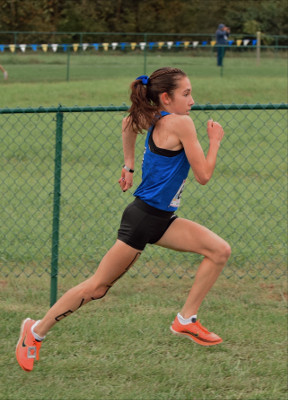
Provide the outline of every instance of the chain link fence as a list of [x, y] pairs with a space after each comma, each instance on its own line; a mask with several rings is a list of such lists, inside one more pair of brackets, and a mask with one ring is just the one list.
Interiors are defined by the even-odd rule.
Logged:
[[[0, 174], [1, 191], [0, 270], [2, 277], [13, 277], [51, 274], [57, 285], [57, 276], [87, 277], [93, 273], [102, 257], [115, 241], [123, 209], [133, 198], [133, 191], [122, 193], [117, 183], [123, 162], [121, 132], [121, 121], [128, 107], [92, 107], [20, 109], [0, 109], [0, 119], [2, 151]], [[213, 178], [206, 186], [198, 185], [190, 171], [178, 215], [199, 222], [214, 231], [229, 242], [232, 248], [232, 255], [223, 273], [226, 277], [281, 278], [286, 274], [287, 261], [287, 104], [247, 105], [195, 105], [191, 112], [203, 148], [207, 153], [208, 145], [206, 125], [208, 119], [212, 118], [223, 125], [225, 132]], [[175, 252], [155, 246], [148, 246], [129, 274], [133, 276], [193, 277], [201, 260], [199, 255]], [[139, 183], [141, 178], [141, 163], [145, 137], [139, 134], [136, 146], [134, 190]]]

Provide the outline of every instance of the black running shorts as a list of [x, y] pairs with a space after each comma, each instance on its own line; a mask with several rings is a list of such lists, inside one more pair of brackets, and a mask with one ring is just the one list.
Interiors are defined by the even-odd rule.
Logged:
[[174, 213], [154, 208], [136, 197], [134, 201], [127, 206], [123, 213], [121, 223], [118, 232], [118, 239], [130, 246], [138, 250], [144, 250], [147, 243], [152, 244], [158, 241], [163, 235], [170, 225], [177, 217]]

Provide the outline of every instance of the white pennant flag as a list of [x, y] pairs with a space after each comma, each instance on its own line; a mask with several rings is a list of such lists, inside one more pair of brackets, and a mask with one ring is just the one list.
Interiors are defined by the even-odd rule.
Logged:
[[247, 46], [250, 40], [248, 39], [247, 39], [243, 40], [244, 47], [245, 46]]
[[89, 44], [88, 43], [84, 43], [83, 42], [82, 47], [84, 51], [88, 48]]
[[28, 45], [24, 44], [20, 44], [19, 46], [22, 52], [24, 53], [26, 50], [26, 46]]
[[168, 41], [167, 44], [168, 49], [171, 49], [173, 45], [173, 41]]
[[198, 46], [199, 42], [200, 41], [193, 41], [193, 46], [194, 48]]
[[51, 45], [53, 52], [56, 52], [58, 48], [58, 44], [51, 44]]
[[117, 42], [113, 42], [112, 45], [112, 49], [115, 50], [117, 48], [118, 44]]
[[140, 49], [143, 50], [144, 50], [146, 46], [146, 42], [141, 42], [139, 43], [140, 45]]

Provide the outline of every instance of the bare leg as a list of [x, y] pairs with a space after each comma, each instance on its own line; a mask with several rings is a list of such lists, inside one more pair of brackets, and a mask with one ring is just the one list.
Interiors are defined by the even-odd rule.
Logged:
[[230, 247], [228, 243], [212, 232], [208, 229], [194, 222], [181, 218], [177, 218], [170, 226], [163, 236], [156, 244], [168, 248], [180, 251], [188, 252], [192, 252], [205, 255], [198, 269], [194, 283], [188, 295], [188, 297], [180, 313], [184, 318], [188, 318], [192, 315], [197, 314], [199, 308], [203, 300], [219, 276], [231, 253]]
[[4, 79], [7, 80], [8, 78], [8, 74], [4, 67], [1, 65], [0, 64], [0, 69], [2, 72], [4, 76]]
[[52, 306], [45, 316], [35, 328], [34, 331], [40, 336], [44, 337], [47, 333], [57, 322], [71, 314], [79, 308], [92, 300], [99, 299], [105, 296], [110, 287], [128, 270], [139, 257], [142, 252], [125, 244], [124, 242], [117, 240], [113, 247], [105, 255], [100, 263], [98, 268], [93, 276], [80, 284], [69, 290]]

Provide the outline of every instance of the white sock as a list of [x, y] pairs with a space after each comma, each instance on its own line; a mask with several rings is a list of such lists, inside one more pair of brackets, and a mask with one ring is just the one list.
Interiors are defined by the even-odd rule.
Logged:
[[39, 340], [39, 342], [44, 340], [46, 336], [42, 337], [38, 335], [38, 334], [34, 332], [34, 328], [38, 325], [41, 320], [39, 320], [35, 322], [31, 328], [31, 331], [34, 337], [38, 342]]
[[182, 317], [182, 316], [179, 312], [177, 315], [178, 319], [181, 324], [186, 325], [192, 322], [196, 322], [197, 318], [197, 315], [193, 315], [190, 317], [186, 319]]

